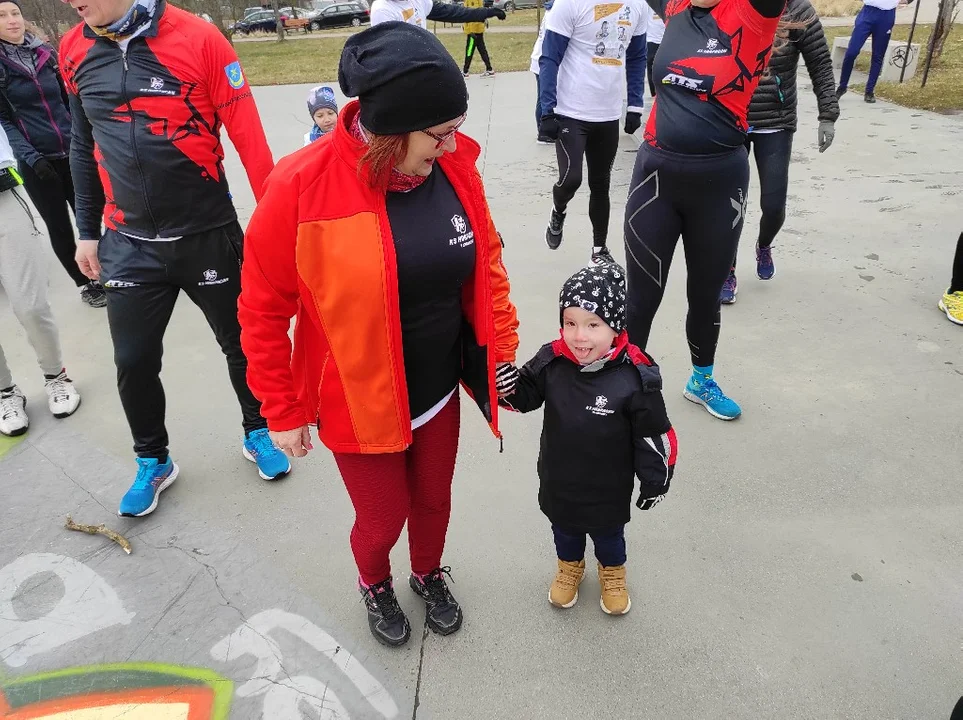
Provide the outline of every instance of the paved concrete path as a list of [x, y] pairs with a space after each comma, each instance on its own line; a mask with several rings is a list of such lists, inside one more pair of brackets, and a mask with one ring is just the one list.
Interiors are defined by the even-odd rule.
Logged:
[[[504, 455], [467, 402], [447, 552], [467, 623], [453, 638], [416, 635], [403, 650], [382, 649], [369, 636], [347, 541], [353, 513], [329, 454], [320, 448], [277, 485], [261, 482], [240, 453], [240, 419], [220, 354], [199, 312], [182, 297], [167, 336], [164, 374], [172, 448], [183, 472], [154, 515], [136, 522], [113, 515], [133, 472], [128, 433], [118, 401], [104, 312], [84, 307], [51, 256], [52, 299], [71, 373], [85, 397], [77, 416], [58, 422], [46, 415], [41, 379], [24, 336], [3, 299], [0, 338], [17, 380], [30, 398], [32, 431], [0, 460], [0, 694], [0, 715], [46, 702], [46, 716], [125, 697], [124, 718], [174, 718], [191, 702], [206, 717], [269, 718], [569, 719], [593, 717], [775, 719], [945, 720], [963, 689], [959, 661], [963, 576], [961, 400], [963, 396], [963, 333], [935, 309], [948, 278], [955, 238], [963, 224], [963, 176], [958, 151], [962, 120], [845, 98], [836, 143], [825, 155], [816, 151], [816, 112], [802, 75], [801, 128], [796, 137], [788, 220], [774, 250], [778, 274], [768, 284], [754, 279], [752, 255], [759, 192], [754, 184], [740, 265], [740, 302], [725, 309], [717, 376], [746, 412], [736, 423], [720, 423], [680, 396], [689, 365], [684, 334], [684, 259], [680, 251], [649, 347], [663, 365], [668, 407], [681, 439], [680, 461], [670, 500], [628, 526], [633, 613], [615, 620], [599, 612], [597, 586], [590, 576], [575, 609], [556, 613], [545, 600], [554, 565], [549, 529], [535, 502], [539, 417], [507, 418]], [[554, 150], [534, 143], [532, 78], [523, 73], [472, 81], [468, 132], [485, 146], [480, 163], [493, 213], [507, 244], [505, 253], [522, 324], [521, 361], [557, 333], [556, 293], [564, 278], [589, 258], [586, 190], [574, 201], [562, 249], [550, 253], [542, 239], [555, 173]], [[305, 85], [255, 90], [275, 156], [296, 150], [306, 127]], [[611, 236], [616, 256], [635, 143], [624, 136], [614, 170]], [[106, 523], [131, 539], [130, 557], [106, 539], [62, 530], [67, 513], [80, 523]], [[244, 220], [254, 203], [234, 154], [227, 164]], [[418, 626], [424, 616], [418, 600], [402, 587], [400, 600]], [[398, 576], [406, 570], [403, 540], [393, 558]], [[118, 712], [57, 718], [119, 718]]]

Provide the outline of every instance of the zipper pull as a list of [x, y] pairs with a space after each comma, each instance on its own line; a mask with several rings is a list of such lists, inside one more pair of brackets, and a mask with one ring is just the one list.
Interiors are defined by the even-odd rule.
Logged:
[[499, 453], [502, 454], [504, 453], [504, 440], [503, 435], [499, 435], [500, 448]]

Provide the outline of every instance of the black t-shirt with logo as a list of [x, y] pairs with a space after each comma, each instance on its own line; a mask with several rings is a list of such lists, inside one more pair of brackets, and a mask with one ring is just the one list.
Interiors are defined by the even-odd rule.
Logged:
[[464, 209], [449, 181], [437, 165], [423, 184], [408, 193], [388, 192], [387, 210], [397, 256], [403, 350], [411, 416], [416, 418], [428, 411], [458, 385], [461, 369], [462, 287], [473, 271], [475, 262], [475, 239]]

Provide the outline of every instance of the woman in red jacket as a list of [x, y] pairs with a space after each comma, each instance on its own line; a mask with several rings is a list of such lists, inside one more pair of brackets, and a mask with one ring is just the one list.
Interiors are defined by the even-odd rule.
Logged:
[[[360, 98], [346, 106], [333, 133], [280, 162], [269, 178], [246, 235], [239, 314], [250, 382], [277, 445], [296, 458], [311, 449], [308, 424], [317, 424], [321, 441], [333, 452], [357, 515], [350, 538], [372, 633], [383, 645], [398, 646], [408, 641], [411, 629], [393, 591], [389, 554], [407, 520], [412, 573], [408, 583], [426, 602], [427, 624], [444, 636], [460, 628], [463, 613], [446, 586], [441, 560], [450, 514], [452, 481], [459, 434], [459, 382], [465, 385], [497, 435], [497, 397], [511, 389], [517, 340], [517, 321], [501, 256], [501, 240], [492, 223], [476, 163], [480, 146], [457, 132], [467, 112], [467, 91], [461, 71], [435, 36], [413, 24], [382, 23], [347, 40], [338, 77], [344, 94]], [[290, 319], [297, 314], [293, 353], [288, 334]]]

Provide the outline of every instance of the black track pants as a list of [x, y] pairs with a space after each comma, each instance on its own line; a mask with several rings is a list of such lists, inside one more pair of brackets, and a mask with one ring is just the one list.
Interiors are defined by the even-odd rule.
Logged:
[[688, 309], [686, 331], [693, 365], [703, 367], [713, 364], [720, 331], [720, 292], [729, 272], [742, 229], [749, 169], [747, 152], [744, 147], [718, 155], [704, 156], [687, 156], [656, 149], [644, 142], [638, 152], [631, 182], [624, 224], [628, 286], [627, 327], [631, 342], [646, 349], [652, 323], [662, 299], [677, 240], [682, 237], [686, 260]]
[[953, 267], [953, 274], [951, 282], [950, 292], [963, 291], [963, 233], [961, 233], [957, 243]]
[[167, 456], [168, 436], [165, 425], [166, 399], [160, 376], [164, 335], [181, 289], [203, 312], [227, 360], [230, 378], [242, 409], [243, 427], [246, 432], [267, 426], [260, 414], [260, 403], [249, 390], [246, 379], [247, 362], [240, 345], [240, 328], [237, 315], [243, 242], [243, 232], [236, 222], [223, 227], [168, 242], [139, 241], [109, 229], [99, 244], [98, 255], [102, 266], [101, 279], [106, 289], [108, 319], [113, 342], [119, 394], [134, 441], [134, 449], [138, 456], [163, 458]]
[[619, 121], [589, 122], [559, 116], [560, 130], [556, 148], [559, 170], [559, 180], [553, 188], [554, 207], [561, 213], [565, 212], [569, 203], [582, 183], [582, 163], [584, 157], [587, 167], [588, 184], [590, 192], [589, 216], [593, 229], [593, 244], [600, 247], [606, 244], [610, 212], [609, 190], [612, 170], [619, 143]]
[[492, 68], [483, 33], [473, 33], [466, 36], [466, 51], [464, 69], [464, 73], [468, 74], [475, 51], [477, 49], [487, 70], [491, 72]]

